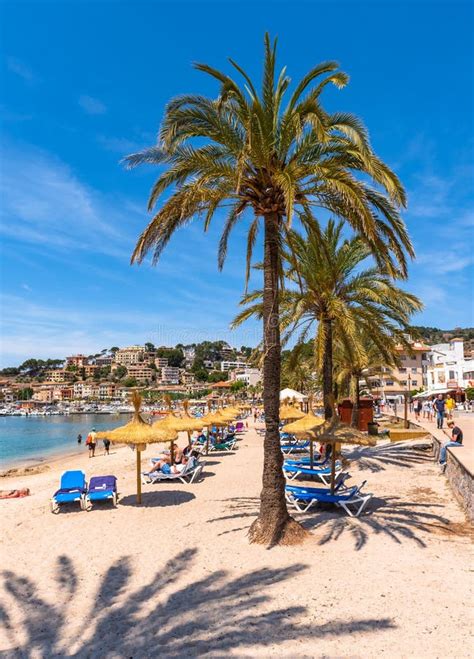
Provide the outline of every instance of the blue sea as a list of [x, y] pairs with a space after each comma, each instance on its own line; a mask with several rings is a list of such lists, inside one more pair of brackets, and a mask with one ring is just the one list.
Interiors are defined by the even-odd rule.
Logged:
[[[110, 429], [123, 425], [130, 419], [130, 415], [124, 414], [76, 414], [71, 416], [22, 417], [8, 416], [0, 417], [0, 461], [2, 468], [25, 462], [40, 461], [55, 455], [86, 451], [85, 442], [88, 432], [94, 427], [98, 430]], [[80, 432], [83, 438], [81, 446], [77, 442], [77, 437]]]

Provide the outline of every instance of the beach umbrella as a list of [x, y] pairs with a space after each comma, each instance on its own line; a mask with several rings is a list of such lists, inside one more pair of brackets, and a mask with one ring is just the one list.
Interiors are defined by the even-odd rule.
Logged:
[[336, 450], [336, 445], [341, 444], [347, 444], [367, 446], [372, 446], [376, 445], [376, 439], [363, 433], [347, 424], [341, 422], [337, 416], [334, 404], [334, 400], [329, 400], [332, 410], [332, 417], [322, 425], [315, 426], [314, 429], [308, 431], [313, 438], [319, 442], [332, 445], [331, 460], [331, 493], [334, 494], [335, 484]]
[[97, 439], [108, 439], [112, 442], [130, 445], [136, 449], [137, 492], [137, 503], [141, 503], [141, 452], [145, 450], [147, 444], [154, 443], [171, 442], [177, 438], [177, 432], [168, 428], [157, 428], [155, 424], [152, 426], [146, 422], [140, 414], [141, 398], [140, 394], [135, 391], [132, 396], [132, 402], [134, 409], [134, 414], [132, 420], [123, 426], [107, 431], [97, 432]]
[[302, 418], [306, 415], [302, 411], [293, 405], [290, 405], [286, 403], [280, 406], [280, 410], [279, 414], [280, 420], [284, 421], [297, 420]]
[[230, 419], [226, 418], [219, 411], [212, 413], [210, 412], [199, 420], [203, 423], [203, 426], [207, 427], [206, 450], [206, 454], [208, 454], [209, 442], [209, 429], [214, 426], [219, 427], [226, 427], [229, 423]]
[[299, 419], [283, 426], [282, 431], [295, 435], [300, 438], [310, 439], [310, 460], [311, 468], [313, 467], [314, 457], [314, 447], [313, 442], [315, 441], [313, 429], [324, 424], [324, 418], [316, 416], [311, 412], [304, 415]]
[[187, 432], [188, 436], [188, 442], [191, 446], [191, 438], [190, 433], [194, 431], [199, 431], [203, 429], [204, 425], [201, 418], [191, 416], [188, 412], [189, 401], [183, 401], [184, 415], [181, 417], [176, 419], [175, 424], [176, 429], [180, 432]]

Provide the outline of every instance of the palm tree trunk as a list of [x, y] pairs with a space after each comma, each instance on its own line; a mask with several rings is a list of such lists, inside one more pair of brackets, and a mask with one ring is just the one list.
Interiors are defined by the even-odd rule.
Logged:
[[351, 426], [358, 429], [359, 421], [360, 400], [359, 379], [359, 373], [351, 374], [351, 395], [353, 404], [351, 418]]
[[327, 318], [322, 320], [324, 328], [324, 345], [323, 368], [323, 398], [325, 419], [327, 420], [332, 417], [332, 408], [330, 404], [330, 398], [333, 394], [333, 335], [332, 320]]
[[279, 422], [281, 351], [279, 320], [279, 284], [278, 280], [280, 252], [279, 243], [279, 217], [275, 214], [269, 214], [264, 217], [264, 280], [263, 313], [264, 354], [263, 365], [263, 397], [266, 429], [264, 443], [264, 463], [259, 517], [251, 524], [249, 536], [251, 542], [273, 546], [277, 544], [297, 544], [308, 534], [287, 512], [285, 496], [285, 480], [282, 469], [283, 457], [280, 447]]

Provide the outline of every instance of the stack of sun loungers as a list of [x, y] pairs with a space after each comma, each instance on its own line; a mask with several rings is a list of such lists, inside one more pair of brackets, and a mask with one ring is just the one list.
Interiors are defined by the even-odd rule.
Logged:
[[[332, 494], [329, 488], [332, 470], [330, 458], [314, 461], [312, 465], [309, 457], [296, 455], [284, 460], [283, 471], [289, 481], [293, 481], [298, 478], [317, 479], [321, 481], [325, 487], [300, 486], [288, 483], [286, 487], [286, 500], [299, 512], [307, 512], [314, 504], [332, 504], [341, 508], [350, 516], [359, 516], [372, 496], [372, 493], [360, 493], [366, 482], [365, 480], [360, 486], [347, 487], [345, 482], [351, 475], [342, 472], [342, 465], [341, 461], [336, 461], [335, 470], [336, 486]], [[281, 447], [285, 455], [308, 453], [310, 442], [300, 442], [282, 434], [281, 438], [282, 442]]]
[[60, 482], [60, 487], [53, 495], [50, 501], [50, 506], [51, 512], [55, 513], [59, 512], [62, 505], [78, 503], [81, 510], [90, 510], [95, 502], [111, 501], [115, 507], [118, 498], [117, 485], [117, 480], [115, 476], [98, 476], [92, 477], [88, 486], [84, 472], [76, 470], [71, 470], [63, 473]]

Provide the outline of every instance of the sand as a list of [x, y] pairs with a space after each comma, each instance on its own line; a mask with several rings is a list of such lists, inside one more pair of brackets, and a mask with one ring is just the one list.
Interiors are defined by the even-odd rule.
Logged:
[[[110, 456], [68, 458], [55, 462], [48, 472], [2, 479], [2, 488], [29, 487], [33, 495], [24, 499], [0, 501], [2, 524], [2, 614], [4, 625], [0, 638], [0, 648], [7, 657], [149, 657], [226, 656], [253, 657], [467, 657], [472, 656], [472, 603], [473, 567], [470, 528], [445, 479], [419, 442], [380, 445], [376, 448], [351, 450], [351, 484], [367, 479], [366, 490], [376, 493], [364, 516], [353, 520], [337, 510], [317, 510], [298, 517], [313, 535], [299, 547], [267, 549], [248, 544], [246, 532], [257, 511], [262, 464], [262, 438], [250, 428], [234, 453], [209, 455], [201, 482], [189, 485], [165, 483], [144, 487], [144, 505], [135, 506], [135, 454], [128, 448], [112, 449]], [[116, 510], [104, 505], [89, 512], [70, 509], [55, 516], [49, 512], [49, 497], [56, 488], [62, 470], [70, 467], [85, 469], [87, 476], [112, 473], [119, 477], [120, 502]], [[144, 461], [157, 452], [151, 446], [144, 455]]]

